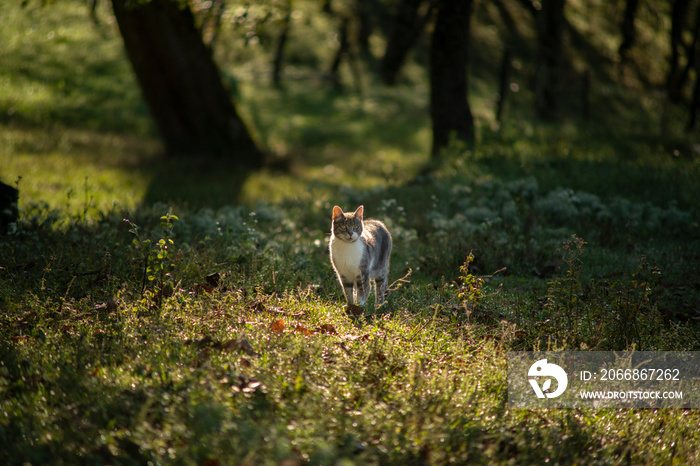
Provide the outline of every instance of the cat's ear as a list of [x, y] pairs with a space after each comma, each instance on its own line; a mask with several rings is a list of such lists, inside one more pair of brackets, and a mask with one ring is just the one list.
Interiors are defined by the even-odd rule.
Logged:
[[335, 205], [332, 212], [332, 219], [334, 220], [337, 218], [341, 217], [343, 215], [343, 211], [342, 210], [339, 206]]
[[355, 212], [355, 215], [361, 219], [363, 218], [363, 212], [364, 208], [362, 204], [361, 206], [359, 206]]

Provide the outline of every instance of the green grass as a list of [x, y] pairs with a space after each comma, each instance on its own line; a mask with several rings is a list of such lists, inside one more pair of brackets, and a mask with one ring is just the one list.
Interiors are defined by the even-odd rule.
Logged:
[[[10, 464], [218, 464], [533, 464], [700, 464], [696, 410], [508, 410], [505, 354], [510, 350], [551, 349], [596, 350], [699, 350], [700, 261], [698, 163], [692, 137], [654, 129], [653, 118], [641, 111], [610, 132], [611, 113], [600, 125], [541, 125], [528, 118], [526, 90], [498, 133], [491, 121], [492, 88], [481, 74], [473, 85], [479, 137], [473, 149], [453, 147], [430, 169], [426, 90], [419, 58], [412, 59], [403, 85], [387, 90], [367, 78], [363, 93], [339, 93], [316, 81], [289, 81], [283, 89], [272, 89], [255, 74], [267, 64], [264, 51], [218, 52], [229, 75], [236, 76], [240, 109], [273, 153], [288, 160], [291, 170], [240, 173], [227, 166], [162, 158], [113, 24], [101, 9], [102, 27], [91, 26], [83, 2], [30, 3], [26, 9], [2, 4], [10, 19], [0, 33], [4, 45], [0, 62], [0, 175], [7, 184], [19, 179], [21, 219], [0, 244], [0, 462]], [[332, 205], [352, 208], [364, 203], [367, 215], [385, 220], [394, 238], [391, 279], [402, 277], [384, 306], [359, 319], [347, 317], [327, 253]], [[315, 29], [292, 46], [298, 69], [306, 70], [310, 44], [331, 48], [330, 25], [312, 15]], [[490, 28], [474, 31], [492, 48], [499, 46]], [[170, 228], [161, 217], [170, 211], [180, 218]], [[475, 258], [466, 271], [459, 270], [471, 250]], [[579, 3], [572, 2], [572, 18], [579, 18]], [[236, 60], [250, 60], [239, 75]], [[333, 56], [325, 47], [315, 57]]]

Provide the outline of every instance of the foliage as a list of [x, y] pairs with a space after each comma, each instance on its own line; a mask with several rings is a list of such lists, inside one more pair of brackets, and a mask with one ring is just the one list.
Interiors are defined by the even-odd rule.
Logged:
[[157, 304], [160, 305], [163, 295], [172, 294], [172, 284], [168, 283], [171, 275], [170, 273], [172, 266], [170, 262], [171, 258], [171, 254], [169, 248], [175, 244], [172, 238], [173, 222], [180, 219], [170, 211], [168, 213], [160, 217], [161, 222], [160, 227], [162, 231], [162, 236], [154, 245], [150, 239], [142, 237], [138, 226], [128, 219], [123, 219], [130, 227], [129, 231], [136, 237], [131, 241], [136, 250], [140, 251], [143, 258], [143, 275], [141, 287], [141, 296], [143, 296], [147, 282], [155, 282], [155, 287], [154, 292], [157, 297]]
[[483, 278], [476, 277], [469, 272], [469, 265], [473, 262], [474, 258], [473, 254], [470, 252], [462, 266], [460, 266], [460, 270], [461, 288], [458, 297], [462, 302], [468, 312], [472, 312], [477, 304], [484, 296], [482, 289], [484, 282]]
[[637, 270], [626, 277], [613, 281], [592, 279], [585, 284], [582, 276], [583, 264], [582, 260], [584, 241], [575, 236], [563, 243], [561, 250], [566, 273], [550, 282], [544, 307], [553, 318], [546, 323], [559, 343], [569, 347], [601, 350], [623, 348], [634, 348], [645, 351], [653, 351], [668, 347], [675, 338], [677, 344], [693, 346], [692, 340], [682, 341], [686, 335], [676, 330], [660, 311], [658, 298], [661, 272], [657, 267], [651, 266], [645, 256], [639, 257]]

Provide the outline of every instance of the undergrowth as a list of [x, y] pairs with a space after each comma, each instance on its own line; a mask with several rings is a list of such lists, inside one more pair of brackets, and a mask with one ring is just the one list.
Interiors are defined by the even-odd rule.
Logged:
[[[163, 204], [129, 213], [114, 211], [97, 220], [35, 206], [24, 211], [12, 234], [3, 238], [2, 297], [0, 386], [2, 459], [9, 463], [82, 462], [203, 464], [209, 462], [391, 464], [464, 462], [505, 463], [514, 457], [525, 462], [571, 462], [571, 451], [579, 451], [581, 462], [606, 463], [613, 459], [643, 462], [698, 461], [694, 440], [698, 418], [691, 412], [617, 410], [532, 412], [506, 409], [506, 354], [508, 350], [577, 349], [698, 350], [698, 328], [691, 313], [670, 311], [682, 300], [697, 299], [697, 295], [668, 293], [696, 276], [662, 268], [677, 262], [672, 241], [636, 258], [623, 267], [607, 258], [609, 245], [598, 237], [586, 242], [547, 217], [552, 198], [540, 195], [529, 180], [513, 184], [471, 179], [468, 185], [452, 181], [436, 191], [432, 210], [411, 202], [413, 190], [442, 187], [437, 178], [397, 191], [374, 209], [395, 235], [392, 276], [414, 270], [383, 306], [355, 319], [345, 315], [327, 255], [330, 203], [323, 201], [309, 205], [301, 201], [178, 213]], [[346, 192], [348, 206], [385, 194]], [[579, 207], [566, 226], [585, 225], [590, 214]], [[621, 434], [632, 425], [636, 432], [620, 444]], [[438, 202], [439, 196], [461, 193], [449, 203]]]

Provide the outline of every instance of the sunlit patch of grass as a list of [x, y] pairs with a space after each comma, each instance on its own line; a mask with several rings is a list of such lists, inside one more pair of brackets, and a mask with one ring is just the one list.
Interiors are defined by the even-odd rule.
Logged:
[[2, 180], [9, 184], [18, 183], [20, 190], [20, 209], [33, 203], [46, 202], [51, 208], [65, 209], [72, 214], [87, 212], [91, 217], [112, 209], [115, 204], [124, 209], [132, 209], [140, 205], [150, 181], [149, 174], [135, 168], [154, 153], [158, 146], [156, 142], [140, 138], [133, 138], [120, 135], [99, 134], [89, 131], [64, 129], [39, 130], [10, 127], [0, 132], [0, 139], [7, 150], [0, 152], [0, 162], [5, 167]]

